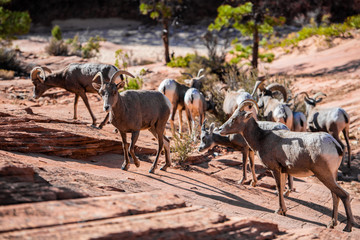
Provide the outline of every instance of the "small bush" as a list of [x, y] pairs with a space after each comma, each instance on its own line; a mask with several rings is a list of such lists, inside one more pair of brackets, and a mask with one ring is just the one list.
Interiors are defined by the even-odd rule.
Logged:
[[56, 25], [52, 28], [51, 33], [53, 38], [59, 41], [62, 40], [62, 33], [60, 27], [57, 25]]
[[54, 38], [51, 38], [49, 45], [48, 44], [45, 48], [45, 50], [49, 55], [60, 56], [67, 56], [68, 54], [68, 45], [62, 40], [58, 40]]
[[143, 79], [139, 77], [135, 77], [137, 78], [130, 78], [127, 82], [126, 87], [125, 85], [124, 90], [137, 90], [142, 88], [143, 83]]
[[[0, 48], [0, 63], [1, 69], [15, 71], [19, 73], [23, 73], [26, 72], [21, 63], [17, 58], [17, 51], [10, 48]], [[10, 76], [9, 74], [11, 73], [4, 74], [9, 77]]]
[[167, 63], [167, 66], [172, 67], [188, 67], [190, 62], [195, 58], [195, 54], [186, 54], [186, 55], [184, 58], [183, 56], [173, 57], [169, 63]]
[[195, 146], [193, 146], [193, 142], [190, 136], [186, 134], [184, 134], [181, 139], [178, 135], [174, 135], [173, 141], [173, 145], [171, 148], [171, 153], [172, 151], [174, 157], [172, 158], [176, 161], [179, 161], [180, 163], [185, 161], [189, 155], [195, 148]]

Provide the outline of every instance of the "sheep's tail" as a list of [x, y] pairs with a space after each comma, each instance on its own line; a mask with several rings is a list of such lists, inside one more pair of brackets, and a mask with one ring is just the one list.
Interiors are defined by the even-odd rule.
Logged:
[[343, 157], [344, 151], [343, 147], [342, 147], [336, 139], [331, 136], [332, 138], [332, 140], [335, 145], [335, 147], [337, 151], [339, 156]]
[[348, 123], [349, 123], [349, 117], [347, 113], [346, 114], [345, 110], [340, 108], [341, 113], [342, 112], [345, 119], [345, 122]]

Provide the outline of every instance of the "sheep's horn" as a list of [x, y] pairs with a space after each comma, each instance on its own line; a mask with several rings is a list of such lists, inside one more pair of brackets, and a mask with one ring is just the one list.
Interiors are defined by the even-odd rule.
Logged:
[[43, 67], [42, 67], [44, 71], [51, 73], [53, 72], [47, 67], [45, 66]]
[[284, 86], [278, 83], [271, 83], [273, 84], [269, 84], [266, 88], [268, 90], [272, 91], [276, 91], [276, 90], [281, 92], [283, 96], [284, 102], [288, 101], [287, 100], [287, 92]]
[[301, 92], [297, 94], [296, 94], [294, 98], [295, 98], [299, 95], [304, 94], [307, 99], [310, 99], [309, 94], [308, 96], [307, 92]]
[[251, 96], [254, 96], [255, 93], [258, 88], [261, 90], [259, 91], [264, 91], [265, 89], [263, 83], [265, 80], [265, 76], [260, 76], [256, 82], [252, 93], [251, 92]]
[[[44, 69], [41, 67], [36, 67], [32, 69], [30, 75], [31, 80], [34, 81], [36, 79], [41, 80], [39, 81], [44, 82], [46, 77], [45, 74]], [[38, 73], [40, 72], [42, 73], [42, 77], [38, 77]]]
[[113, 82], [119, 75], [124, 74], [129, 76], [133, 78], [135, 78], [132, 74], [124, 70], [120, 70], [116, 72], [112, 75], [112, 76], [110, 80], [110, 82]]
[[323, 96], [327, 97], [327, 95], [326, 94], [322, 92], [320, 92], [316, 93], [313, 97], [313, 99], [317, 100], [318, 97]]
[[105, 84], [104, 83], [103, 75], [102, 72], [98, 72], [93, 78], [92, 81], [93, 81], [98, 77], [100, 77], [101, 81], [101, 85]]
[[181, 74], [189, 76], [191, 78], [193, 78], [192, 74], [184, 72], [181, 73]]
[[201, 76], [200, 75], [204, 70], [202, 67], [198, 72], [197, 77]]
[[257, 115], [258, 114], [259, 108], [256, 101], [252, 99], [247, 99], [238, 104], [238, 108], [239, 108], [241, 112], [245, 106], [250, 105], [254, 105], [256, 110]]
[[206, 76], [204, 75], [200, 75], [202, 76], [198, 77], [198, 80], [200, 80], [204, 78]]

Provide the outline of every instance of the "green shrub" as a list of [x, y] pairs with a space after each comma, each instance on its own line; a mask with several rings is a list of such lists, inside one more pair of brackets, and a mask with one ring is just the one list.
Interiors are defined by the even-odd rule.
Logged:
[[117, 68], [126, 70], [131, 64], [131, 62], [130, 55], [122, 49], [118, 49], [115, 53], [115, 64], [114, 64]]
[[346, 24], [347, 25], [352, 28], [357, 29], [359, 29], [360, 27], [360, 15], [356, 15], [354, 16], [348, 17], [345, 22]]
[[104, 41], [106, 40], [98, 35], [94, 36], [96, 37], [90, 37], [89, 39], [81, 49], [83, 59], [84, 58], [88, 58], [95, 57], [98, 52], [99, 54], [100, 45], [100, 41]]
[[68, 45], [62, 40], [58, 40], [54, 38], [51, 38], [49, 45], [48, 44], [45, 48], [45, 50], [49, 55], [60, 56], [67, 56], [68, 54]]
[[53, 38], [59, 41], [62, 40], [62, 33], [60, 27], [57, 25], [56, 25], [52, 28], [51, 33]]
[[173, 146], [171, 147], [171, 151], [173, 154], [173, 159], [174, 161], [178, 161], [180, 163], [184, 162], [192, 151], [195, 149], [195, 146], [193, 146], [193, 142], [190, 136], [186, 134], [183, 135], [181, 139], [176, 133], [173, 137], [173, 142], [172, 140]]
[[124, 90], [137, 90], [142, 88], [143, 83], [143, 79], [139, 77], [134, 77], [136, 78], [130, 78], [127, 82], [126, 87], [125, 85]]
[[183, 56], [173, 57], [169, 63], [167, 63], [167, 66], [172, 67], [188, 67], [190, 62], [195, 58], [195, 54], [186, 54], [186, 55], [184, 58]]

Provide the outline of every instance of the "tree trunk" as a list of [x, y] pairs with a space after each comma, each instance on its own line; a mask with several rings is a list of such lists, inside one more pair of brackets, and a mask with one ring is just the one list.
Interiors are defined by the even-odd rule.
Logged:
[[255, 0], [253, 3], [253, 7], [254, 25], [253, 40], [253, 44], [252, 63], [252, 67], [255, 69], [259, 68], [258, 67], [258, 59], [259, 43], [259, 39], [258, 26], [260, 14], [259, 11], [259, 4], [258, 0]]
[[169, 51], [169, 30], [168, 19], [164, 18], [163, 21], [163, 27], [162, 38], [165, 50], [165, 59], [166, 63], [168, 63], [172, 60], [170, 60]]

